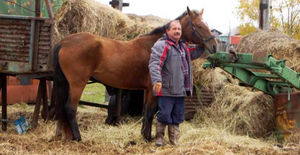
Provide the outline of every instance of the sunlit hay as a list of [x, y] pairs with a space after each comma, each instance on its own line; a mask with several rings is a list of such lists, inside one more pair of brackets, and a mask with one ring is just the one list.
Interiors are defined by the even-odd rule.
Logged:
[[[18, 135], [14, 129], [13, 124], [9, 123], [8, 132], [0, 131], [0, 150], [2, 154], [227, 154], [255, 154], [259, 153], [264, 154], [298, 154], [299, 147], [287, 149], [281, 149], [274, 147], [276, 143], [273, 138], [261, 140], [252, 138], [247, 136], [239, 136], [231, 134], [227, 130], [209, 126], [205, 126], [198, 122], [185, 122], [180, 125], [181, 136], [179, 140], [179, 145], [175, 146], [170, 145], [166, 132], [165, 139], [166, 145], [157, 148], [154, 141], [150, 142], [146, 142], [142, 137], [140, 133], [141, 125], [141, 118], [130, 118], [127, 123], [119, 126], [113, 126], [105, 125], [104, 122], [107, 114], [106, 110], [93, 107], [81, 106], [78, 109], [77, 116], [79, 127], [82, 137], [82, 141], [80, 142], [61, 140], [51, 140], [55, 130], [55, 123], [51, 121], [45, 122], [39, 118], [39, 125], [35, 130], [31, 130], [23, 135]], [[25, 115], [25, 118], [30, 122], [34, 106], [29, 106], [25, 104], [15, 104], [8, 106], [8, 117], [13, 120], [19, 118], [20, 114]], [[152, 137], [154, 137], [156, 120], [154, 120], [153, 125]]]
[[164, 25], [168, 23], [171, 20], [161, 18], [156, 16], [150, 15], [143, 16], [139, 16], [135, 14], [127, 14], [129, 18], [136, 22], [137, 23], [143, 23], [143, 24], [151, 26], [153, 28], [159, 27]]
[[200, 99], [202, 95], [200, 89], [205, 88], [210, 91], [214, 97], [212, 105], [208, 107], [204, 107], [202, 106], [198, 108], [194, 119], [196, 122], [203, 123], [211, 127], [215, 127], [229, 131], [235, 134], [244, 135], [248, 135], [252, 137], [265, 137], [271, 134], [275, 127], [274, 120], [274, 109], [271, 96], [266, 95], [262, 92], [258, 91], [254, 91], [249, 88], [239, 86], [239, 81], [226, 72], [219, 68], [211, 69], [202, 69], [203, 60], [197, 60], [193, 62], [194, 83], [197, 89], [198, 96]]
[[[192, 66], [193, 64], [193, 80], [194, 86], [196, 89], [196, 94], [198, 97], [198, 99], [202, 99], [200, 98], [205, 96], [202, 95], [208, 95], [202, 93], [206, 92], [204, 93], [210, 92], [212, 96], [213, 96], [226, 85], [231, 83], [236, 84], [238, 84], [238, 80], [234, 78], [229, 74], [225, 72], [225, 71], [218, 67], [213, 69], [208, 68], [203, 70], [202, 66], [206, 59], [204, 59], [200, 58], [193, 61]], [[207, 103], [200, 103], [205, 105], [209, 103]]]
[[244, 135], [248, 135], [252, 137], [265, 137], [269, 135], [273, 132], [275, 127], [274, 116], [274, 107], [272, 97], [263, 93], [264, 92], [248, 90], [248, 88], [237, 86], [239, 85], [228, 84], [223, 87], [216, 95], [215, 93], [215, 99], [210, 107], [207, 107], [203, 109], [199, 109], [195, 119], [201, 123], [214, 126], [225, 129], [235, 134]]
[[238, 81], [232, 77], [232, 76], [221, 69], [217, 67], [218, 68], [210, 69], [211, 68], [203, 69], [202, 67], [203, 63], [207, 60], [205, 59], [199, 58], [201, 59], [197, 59], [192, 62], [193, 68], [193, 77], [194, 85], [198, 87], [213, 88], [218, 87], [218, 90], [221, 85], [221, 87], [229, 83], [232, 83], [237, 84]]
[[266, 153], [271, 151], [273, 146], [276, 142], [272, 139], [268, 140], [268, 142], [257, 139], [252, 138], [247, 136], [240, 136], [234, 135], [225, 130], [224, 130], [209, 126], [199, 126], [192, 123], [185, 122], [180, 126], [181, 132], [181, 136], [179, 142], [180, 144], [174, 148], [169, 148], [167, 147], [163, 150], [155, 152], [161, 154], [213, 154], [236, 153], [246, 153], [255, 152], [255, 150], [259, 150]]
[[54, 42], [56, 43], [63, 38], [70, 34], [81, 32], [89, 32], [93, 34], [119, 40], [128, 40], [151, 31], [151, 27], [145, 24], [135, 22], [119, 11], [108, 6], [95, 1], [96, 0], [66, 0], [62, 5], [60, 9], [58, 9], [55, 15], [55, 36]]
[[298, 72], [300, 72], [300, 41], [296, 40], [289, 36], [281, 32], [276, 30], [273, 30], [267, 31], [258, 30], [242, 38], [237, 50], [242, 53], [264, 52], [266, 52], [272, 54], [274, 58], [280, 60], [285, 59], [287, 60], [286, 65]]
[[288, 145], [300, 145], [300, 134], [299, 129], [297, 130], [296, 128], [286, 140], [285, 138], [285, 143]]

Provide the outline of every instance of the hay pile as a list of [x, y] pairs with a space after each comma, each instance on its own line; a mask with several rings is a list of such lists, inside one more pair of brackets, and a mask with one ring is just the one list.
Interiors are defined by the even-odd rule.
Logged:
[[145, 23], [143, 24], [148, 25], [152, 27], [153, 28], [155, 28], [166, 24], [171, 20], [161, 18], [156, 16], [150, 15], [143, 16], [139, 16], [135, 14], [127, 14], [129, 18], [136, 22], [137, 23]]
[[215, 95], [215, 99], [211, 106], [206, 108], [200, 117], [200, 120], [203, 120], [205, 124], [209, 124], [213, 123], [218, 127], [229, 131], [234, 134], [243, 135], [247, 135], [253, 137], [266, 137], [270, 135], [274, 130], [275, 126], [274, 113], [274, 107], [271, 96], [266, 95], [262, 92], [258, 91], [253, 91], [247, 88], [232, 84], [227, 84]]
[[193, 70], [193, 77], [194, 85], [198, 88], [202, 88], [202, 87], [206, 88], [215, 89], [221, 87], [222, 87], [227, 84], [230, 83], [238, 84], [238, 80], [233, 78], [232, 76], [221, 69], [220, 68], [210, 69], [203, 69], [202, 66], [205, 61], [206, 63], [206, 59], [198, 58], [200, 59], [197, 59], [192, 62]]
[[300, 72], [300, 41], [296, 40], [289, 36], [281, 32], [276, 30], [273, 30], [267, 31], [258, 30], [242, 38], [240, 43], [237, 48], [238, 52], [243, 53], [263, 52], [267, 52], [273, 55], [274, 58], [280, 60], [285, 59], [287, 60], [286, 64], [295, 71]]
[[[253, 90], [245, 87], [239, 86], [239, 81], [226, 72], [219, 68], [211, 69], [202, 69], [203, 60], [200, 59], [193, 61], [194, 84], [199, 91], [202, 88], [208, 88], [213, 90], [214, 100], [209, 107], [200, 107], [195, 117], [194, 121], [205, 126], [212, 126], [229, 131], [234, 134], [244, 135], [248, 135], [252, 137], [265, 137], [271, 134], [275, 127], [274, 120], [274, 107], [272, 97], [257, 90]], [[200, 99], [202, 94], [198, 91], [198, 96]]]
[[60, 9], [58, 9], [55, 15], [55, 30], [54, 43], [56, 43], [67, 35], [79, 32], [89, 32], [93, 34], [119, 40], [129, 40], [134, 38], [142, 34], [145, 34], [151, 31], [152, 27], [146, 24], [139, 22], [133, 21], [127, 16], [123, 14], [119, 11], [110, 7], [97, 2], [94, 0], [66, 0], [63, 4]]

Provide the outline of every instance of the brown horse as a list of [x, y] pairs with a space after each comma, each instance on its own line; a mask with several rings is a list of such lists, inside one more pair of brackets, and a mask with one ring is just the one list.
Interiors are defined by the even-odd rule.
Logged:
[[[62, 135], [67, 139], [72, 139], [80, 142], [81, 138], [76, 118], [77, 106], [83, 90], [90, 78], [94, 79], [106, 85], [117, 88], [124, 89], [136, 90], [140, 89], [144, 90], [144, 117], [142, 131], [143, 136], [147, 140], [151, 140], [151, 130], [152, 122], [156, 109], [156, 99], [152, 94], [152, 87], [148, 67], [149, 60], [152, 46], [166, 31], [166, 25], [155, 29], [150, 33], [130, 41], [119, 41], [97, 36], [87, 33], [79, 33], [71, 35], [63, 39], [54, 49], [54, 63], [55, 67], [54, 86], [56, 101], [57, 124], [56, 139]], [[201, 46], [205, 46], [210, 53], [215, 53], [217, 44], [207, 25], [203, 23], [202, 18], [203, 11], [192, 11], [188, 10], [176, 19], [180, 21], [182, 28], [182, 39], [192, 42]]]

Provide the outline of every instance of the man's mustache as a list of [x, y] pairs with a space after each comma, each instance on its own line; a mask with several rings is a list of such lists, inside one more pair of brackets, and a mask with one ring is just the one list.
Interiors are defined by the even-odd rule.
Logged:
[[179, 32], [175, 32], [174, 35], [180, 35], [180, 33]]

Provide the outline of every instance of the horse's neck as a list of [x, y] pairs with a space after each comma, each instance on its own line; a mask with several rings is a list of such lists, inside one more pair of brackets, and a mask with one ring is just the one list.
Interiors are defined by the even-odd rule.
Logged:
[[163, 33], [161, 34], [156, 34], [143, 36], [135, 40], [138, 44], [139, 45], [143, 47], [143, 48], [148, 50], [149, 51], [150, 51], [155, 42], [161, 37], [162, 37]]

